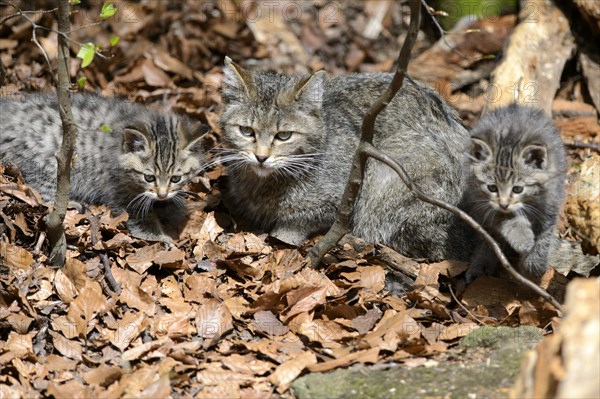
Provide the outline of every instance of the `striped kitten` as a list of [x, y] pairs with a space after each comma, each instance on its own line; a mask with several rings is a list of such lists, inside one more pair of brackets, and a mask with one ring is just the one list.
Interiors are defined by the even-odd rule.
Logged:
[[[172, 240], [164, 231], [165, 221], [174, 226], [187, 216], [182, 187], [201, 170], [202, 162], [199, 155], [199, 141], [205, 130], [203, 126], [171, 113], [151, 110], [129, 102], [82, 93], [72, 95], [73, 112], [78, 131], [75, 153], [77, 157], [71, 179], [71, 201], [92, 204], [106, 203], [114, 213], [129, 212], [127, 225], [131, 233], [143, 239], [163, 241]], [[55, 94], [28, 95], [24, 100], [0, 100], [0, 162], [17, 164], [28, 184], [39, 191], [45, 201], [52, 202], [55, 194], [56, 164], [54, 154], [58, 151], [62, 136], [62, 125], [57, 108]]]
[[[529, 275], [540, 276], [547, 270], [549, 250], [559, 241], [554, 235], [558, 216], [565, 194], [566, 163], [564, 147], [558, 131], [551, 121], [539, 110], [515, 104], [496, 109], [485, 115], [471, 133], [470, 174], [467, 198], [472, 216], [500, 243], [507, 256], [518, 259], [519, 269]], [[492, 274], [499, 262], [487, 244], [481, 242], [475, 252], [466, 278], [470, 282], [480, 274]]]

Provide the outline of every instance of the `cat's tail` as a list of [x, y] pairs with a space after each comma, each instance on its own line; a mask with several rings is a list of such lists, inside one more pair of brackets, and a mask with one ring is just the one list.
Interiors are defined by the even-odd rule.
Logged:
[[557, 238], [553, 246], [552, 244], [548, 257], [548, 261], [551, 266], [561, 274], [566, 275], [571, 271], [583, 276], [588, 277], [591, 270], [600, 265], [600, 255], [592, 256], [583, 254], [581, 246], [578, 242], [564, 240], [564, 239]]

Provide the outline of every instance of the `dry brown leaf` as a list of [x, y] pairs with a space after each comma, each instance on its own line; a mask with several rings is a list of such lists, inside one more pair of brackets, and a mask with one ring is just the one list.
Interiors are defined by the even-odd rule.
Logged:
[[162, 244], [157, 243], [157, 244], [150, 245], [139, 249], [134, 253], [126, 257], [126, 261], [128, 265], [134, 270], [140, 274], [143, 274], [146, 270], [152, 266], [156, 258], [158, 253], [162, 251]]
[[252, 324], [259, 330], [271, 336], [278, 336], [285, 335], [289, 331], [289, 327], [284, 325], [271, 311], [260, 310], [254, 313], [254, 319]]
[[272, 374], [267, 379], [275, 385], [278, 392], [282, 393], [286, 391], [294, 380], [298, 377], [303, 370], [309, 366], [317, 363], [317, 358], [313, 352], [306, 351], [296, 355], [278, 366]]
[[108, 338], [113, 345], [122, 351], [129, 347], [132, 341], [137, 338], [146, 327], [148, 323], [147, 316], [143, 313], [127, 313], [122, 319], [117, 322], [118, 326], [116, 331], [111, 331]]
[[136, 360], [145, 354], [151, 351], [164, 345], [171, 345], [172, 343], [171, 339], [167, 337], [161, 339], [144, 343], [136, 346], [123, 352], [122, 356], [123, 360], [128, 361]]
[[72, 302], [70, 304], [67, 318], [75, 328], [77, 334], [87, 334], [87, 329], [91, 327], [90, 322], [96, 317], [98, 313], [103, 312], [107, 304], [106, 300], [103, 295], [100, 285], [96, 282], [88, 279], [85, 286], [80, 292], [78, 297]]
[[233, 320], [231, 314], [225, 305], [220, 301], [216, 299], [208, 299], [199, 305], [196, 317], [196, 326], [198, 333], [198, 335], [207, 340], [205, 347], [214, 345], [220, 338], [222, 336], [233, 328]]
[[4, 351], [10, 351], [13, 356], [22, 357], [28, 355], [33, 354], [33, 347], [32, 338], [35, 334], [35, 332], [30, 333], [26, 334], [19, 334], [13, 331], [9, 331], [8, 337], [4, 346]]
[[23, 248], [14, 245], [0, 240], [0, 262], [3, 266], [12, 267], [24, 270], [29, 270], [32, 266], [34, 262], [33, 255], [28, 251]]
[[49, 333], [52, 338], [54, 348], [62, 355], [68, 358], [78, 361], [83, 361], [83, 347], [79, 342], [65, 338], [62, 334], [49, 330]]
[[164, 71], [159, 68], [150, 60], [147, 60], [141, 64], [141, 71], [145, 81], [149, 86], [160, 87], [172, 87], [173, 85], [168, 75]]
[[55, 276], [54, 281], [54, 287], [61, 300], [65, 303], [69, 303], [73, 301], [78, 292], [78, 291], [74, 284], [69, 279], [62, 270], [58, 270]]
[[119, 379], [123, 373], [122, 369], [117, 367], [113, 367], [102, 364], [102, 365], [92, 369], [82, 374], [83, 380], [88, 384], [101, 385], [99, 386], [107, 387], [115, 381]]
[[[26, 315], [21, 314], [17, 314], [11, 313], [5, 319], [8, 323], [17, 333], [21, 334], [25, 334], [28, 332], [29, 328], [35, 319], [32, 318]], [[0, 316], [0, 319], [4, 318]]]
[[373, 308], [368, 310], [364, 315], [358, 316], [351, 320], [349, 326], [353, 328], [360, 333], [364, 334], [371, 330], [376, 323], [381, 318], [382, 314], [381, 310], [377, 308]]
[[326, 299], [327, 287], [323, 286], [312, 287], [308, 286], [309, 287], [302, 287], [289, 291], [286, 295], [287, 303], [292, 306], [287, 313], [281, 317], [282, 321], [284, 322], [301, 313], [310, 311], [316, 307], [325, 303]]

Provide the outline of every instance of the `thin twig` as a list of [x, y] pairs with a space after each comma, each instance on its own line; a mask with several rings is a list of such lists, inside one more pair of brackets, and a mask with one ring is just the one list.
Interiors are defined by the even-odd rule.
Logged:
[[449, 32], [443, 29], [443, 28], [437, 20], [433, 14], [434, 9], [427, 5], [426, 0], [422, 0], [422, 4], [430, 16], [439, 31], [443, 42], [450, 50], [466, 60], [470, 59], [466, 55], [461, 52], [448, 42], [446, 36]]
[[38, 255], [41, 251], [41, 248], [46, 238], [46, 233], [45, 231], [41, 231], [35, 246], [33, 253], [34, 255]]
[[564, 141], [564, 145], [570, 147], [584, 149], [590, 149], [595, 151], [600, 152], [600, 146], [599, 144], [591, 143], [587, 143], [576, 141]]
[[412, 181], [400, 163], [382, 152], [369, 143], [361, 143], [358, 149], [367, 156], [375, 159], [391, 167], [398, 175], [410, 191], [413, 192], [418, 199], [449, 211], [461, 219], [477, 232], [481, 237], [491, 248], [503, 267], [512, 275], [515, 280], [528, 287], [549, 302], [561, 312], [563, 311], [563, 306], [551, 295], [545, 290], [516, 271], [507, 259], [498, 244], [485, 229], [484, 229], [469, 215], [457, 207], [423, 193], [420, 188]]
[[[58, 39], [57, 98], [57, 103], [62, 126], [62, 143], [55, 156], [57, 162], [56, 187], [53, 210], [46, 218], [47, 233], [50, 246], [49, 262], [53, 265], [64, 266], [66, 252], [66, 239], [63, 224], [70, 196], [71, 180], [71, 167], [77, 134], [77, 129], [72, 112], [70, 94], [69, 90], [71, 85], [69, 70], [69, 47], [65, 37], [59, 35]], [[69, 0], [58, 0], [58, 30], [67, 32], [70, 28], [70, 5]]]
[[464, 306], [461, 301], [458, 300], [453, 291], [451, 284], [448, 284], [448, 288], [451, 295], [455, 302], [469, 315], [476, 321], [481, 325], [486, 325], [486, 324]]
[[[349, 231], [353, 210], [363, 177], [366, 166], [367, 157], [357, 148], [353, 160], [347, 183], [338, 208], [338, 215], [333, 225], [324, 237], [316, 243], [306, 256], [312, 267], [316, 267], [320, 262], [325, 254]], [[411, 12], [409, 28], [398, 58], [396, 71], [389, 86], [381, 95], [375, 103], [371, 105], [364, 117], [361, 132], [361, 142], [371, 143], [374, 135], [375, 120], [380, 112], [385, 108], [402, 86], [406, 73], [412, 49], [415, 44], [418, 34], [420, 22], [420, 0], [411, 0], [409, 4]]]
[[7, 77], [7, 72], [0, 56], [0, 87], [4, 85], [6, 83]]
[[[110, 263], [107, 256], [104, 252], [100, 252], [100, 258], [104, 268], [104, 275], [106, 280], [113, 291], [119, 296], [121, 292], [121, 287], [114, 277], [111, 270]], [[99, 221], [97, 215], [92, 215], [88, 220], [90, 223], [90, 229], [91, 243], [93, 247], [99, 242], [98, 238], [99, 230]]]

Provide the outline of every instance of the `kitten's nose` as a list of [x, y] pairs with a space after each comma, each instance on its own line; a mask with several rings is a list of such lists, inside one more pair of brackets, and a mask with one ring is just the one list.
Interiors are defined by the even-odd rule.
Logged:
[[269, 156], [259, 155], [255, 154], [255, 156], [256, 158], [259, 163], [263, 163], [267, 160]]
[[161, 189], [157, 190], [157, 195], [159, 199], [166, 199], [168, 196], [168, 191], [165, 189]]
[[507, 209], [509, 205], [510, 204], [506, 204], [500, 203], [499, 206], [503, 209]]

